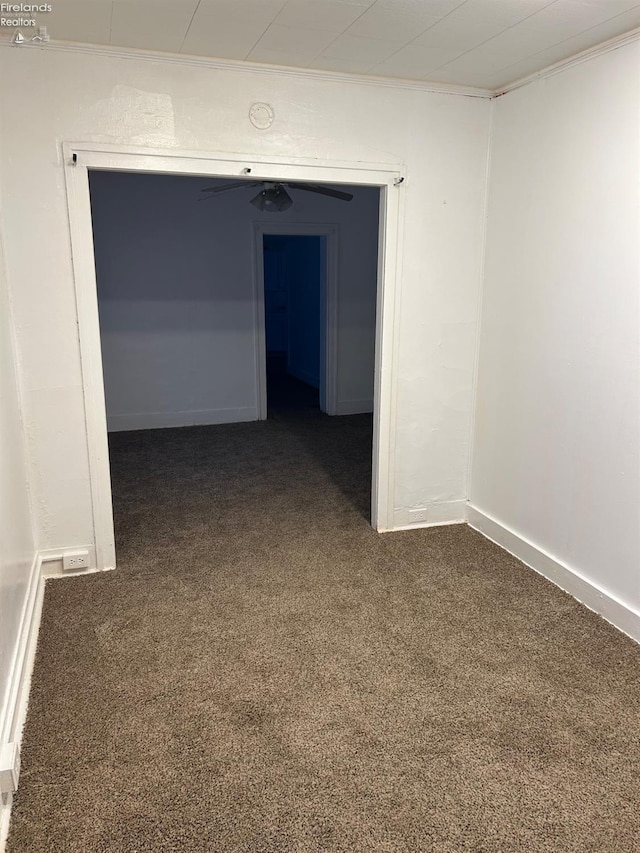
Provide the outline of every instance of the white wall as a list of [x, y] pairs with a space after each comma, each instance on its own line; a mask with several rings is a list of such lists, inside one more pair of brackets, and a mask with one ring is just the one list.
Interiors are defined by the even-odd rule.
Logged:
[[246, 420], [258, 418], [254, 341], [253, 224], [334, 223], [339, 226], [338, 365], [337, 405], [352, 410], [370, 411], [373, 394], [379, 190], [368, 187], [353, 188], [354, 199], [348, 203], [292, 189], [293, 207], [280, 214], [262, 213], [248, 203], [258, 189], [239, 189], [202, 201], [201, 188], [218, 184], [209, 178], [95, 172], [90, 176], [108, 424], [110, 429], [134, 429]]
[[[405, 164], [407, 179], [403, 188], [405, 206], [399, 322], [397, 418], [394, 477], [397, 523], [405, 521], [408, 507], [451, 504], [451, 516], [462, 518], [466, 489], [483, 206], [490, 106], [487, 100], [411, 89], [262, 72], [219, 69], [205, 65], [70, 52], [51, 45], [42, 49], [0, 47], [1, 109], [5, 129], [0, 184], [4, 212], [8, 280], [13, 297], [22, 364], [26, 413], [32, 438], [32, 480], [42, 548], [69, 547], [94, 541], [77, 325], [61, 147], [63, 141], [93, 141], [154, 148], [255, 153], [342, 162]], [[272, 103], [276, 120], [268, 131], [255, 130], [248, 120], [248, 109], [255, 100]], [[348, 305], [343, 315], [345, 322], [357, 329], [357, 306]]]
[[640, 376], [639, 303], [640, 285], [640, 45], [636, 42], [528, 85], [494, 101], [487, 249], [481, 332], [471, 504], [562, 564], [549, 569], [573, 590], [575, 585], [564, 566], [630, 609], [640, 611]]
[[0, 747], [10, 736], [9, 730], [13, 709], [9, 703], [9, 691], [12, 685], [12, 675], [20, 665], [17, 657], [23, 618], [26, 610], [35, 557], [35, 544], [32, 530], [27, 478], [25, 440], [20, 411], [15, 359], [13, 349], [13, 333], [6, 283], [2, 241], [0, 235]]

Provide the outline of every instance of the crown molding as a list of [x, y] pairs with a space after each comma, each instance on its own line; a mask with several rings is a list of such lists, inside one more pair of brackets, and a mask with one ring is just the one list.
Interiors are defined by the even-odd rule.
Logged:
[[52, 41], [45, 46], [24, 44], [19, 46], [12, 44], [9, 38], [0, 38], [0, 46], [23, 51], [48, 51], [88, 54], [112, 58], [170, 63], [207, 68], [213, 70], [256, 73], [302, 79], [316, 80], [410, 90], [479, 98], [493, 98], [493, 92], [489, 89], [460, 85], [368, 75], [362, 75], [305, 68], [271, 65], [235, 60], [214, 58], [139, 49], [63, 41]]
[[44, 46], [14, 45], [8, 37], [0, 37], [0, 47], [11, 48], [24, 51], [50, 51], [87, 54], [122, 59], [172, 63], [223, 71], [244, 72], [360, 85], [489, 99], [495, 99], [536, 81], [549, 77], [594, 58], [640, 40], [640, 27], [634, 29], [543, 68], [495, 89], [388, 77], [379, 77], [367, 74], [355, 74], [306, 68], [273, 65], [237, 60], [223, 59], [140, 49], [64, 41], [54, 41]]
[[628, 44], [640, 41], [640, 27], [622, 34], [550, 65], [496, 89], [492, 92], [492, 97], [496, 98], [543, 78], [549, 77], [589, 60], [613, 51]]

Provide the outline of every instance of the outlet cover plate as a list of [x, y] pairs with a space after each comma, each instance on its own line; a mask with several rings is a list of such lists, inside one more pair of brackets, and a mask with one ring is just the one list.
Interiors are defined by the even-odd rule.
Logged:
[[67, 552], [63, 556], [63, 571], [80, 571], [89, 568], [89, 550], [77, 550], [79, 551]]
[[428, 508], [418, 508], [409, 510], [410, 523], [423, 523], [427, 522], [428, 518]]

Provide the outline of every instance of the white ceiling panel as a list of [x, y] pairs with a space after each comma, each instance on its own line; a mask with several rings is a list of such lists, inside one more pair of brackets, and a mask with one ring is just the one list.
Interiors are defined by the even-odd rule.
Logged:
[[283, 65], [492, 88], [502, 88], [517, 79], [640, 26], [640, 0], [54, 0], [52, 13], [38, 15], [38, 24], [47, 26], [51, 39], [138, 48]]
[[[445, 72], [440, 69], [436, 69], [429, 73], [427, 80], [433, 83], [467, 86], [466, 80], [469, 78], [467, 72], [459, 72], [448, 70]], [[479, 88], [488, 89], [492, 88], [487, 81], [491, 79], [495, 75], [488, 72], [478, 72], [475, 76], [476, 82], [473, 84]]]
[[235, 59], [245, 59], [264, 33], [265, 25], [261, 22], [228, 21], [222, 30], [217, 16], [204, 15], [198, 12], [183, 41], [180, 52], [187, 54]]
[[448, 14], [469, 0], [376, 0], [376, 5], [380, 7], [390, 8], [398, 12], [405, 12], [417, 14], [422, 14], [431, 17], [440, 18]]
[[352, 58], [346, 59], [322, 56], [307, 64], [309, 68], [320, 70], [357, 74], [367, 73], [375, 63], [363, 63], [362, 60]]
[[[525, 59], [511, 64], [488, 76], [486, 84], [489, 88], [498, 89], [508, 84], [564, 59], [569, 56], [579, 53], [625, 31], [619, 29], [622, 22], [613, 27], [612, 21], [570, 39], [562, 42]], [[640, 25], [640, 12], [634, 12], [632, 19], [632, 29]]]
[[492, 89], [501, 87], [616, 36], [640, 26], [640, 6], [598, 25], [584, 30], [578, 35], [568, 38], [557, 35], [568, 31], [562, 27], [551, 30], [541, 28], [535, 16], [491, 39], [481, 46], [442, 66], [431, 78], [436, 82], [457, 82], [468, 79], [470, 73], [476, 74], [477, 85]]
[[302, 52], [289, 52], [273, 50], [256, 46], [247, 56], [247, 61], [265, 64], [301, 68], [305, 68], [312, 62], [316, 55], [314, 51]]
[[198, 7], [198, 13], [205, 15], [214, 15], [218, 17], [221, 28], [224, 28], [225, 22], [230, 19], [244, 19], [248, 23], [253, 20], [258, 20], [266, 26], [272, 22], [286, 4], [286, 0], [200, 0]]
[[418, 34], [439, 21], [439, 17], [417, 11], [405, 11], [379, 5], [376, 3], [371, 7], [352, 24], [347, 31], [350, 35], [381, 39], [407, 42], [411, 40]]
[[469, 1], [457, 7], [448, 17], [455, 25], [464, 28], [491, 25], [494, 29], [494, 35], [551, 5], [555, 5], [560, 0], [474, 0]]
[[[159, 0], [143, 2], [139, 0], [114, 0], [112, 8], [111, 23], [111, 40], [117, 44], [125, 46], [135, 46], [140, 38], [144, 37], [149, 49], [171, 52], [179, 52], [197, 6], [197, 0], [181, 0], [175, 3], [170, 0]], [[148, 21], [152, 16], [154, 20], [153, 32], [148, 32]]]
[[367, 68], [386, 59], [402, 47], [402, 43], [354, 36], [347, 34], [339, 37], [324, 51], [323, 56], [341, 59], [357, 59], [367, 66]]
[[529, 26], [546, 33], [557, 42], [595, 26], [612, 17], [603, 4], [599, 5], [587, 4], [570, 0], [565, 0], [561, 3], [554, 3], [530, 18], [528, 22]]
[[452, 16], [447, 16], [430, 28], [416, 37], [412, 44], [428, 47], [439, 47], [457, 49], [459, 54], [467, 51], [481, 44], [496, 35], [496, 27], [494, 23], [481, 21], [474, 23], [463, 23], [452, 18]]
[[581, 50], [600, 43], [616, 36], [634, 29], [640, 26], [640, 6], [636, 3], [635, 7], [625, 13], [621, 14], [602, 23], [597, 26], [574, 37], [581, 40], [587, 38], [590, 43], [579, 49]]
[[128, 26], [143, 32], [147, 32], [149, 21], [153, 18], [154, 25], [153, 29], [165, 32], [169, 26], [183, 27], [185, 31], [189, 25], [198, 5], [197, 0], [180, 0], [176, 3], [171, 0], [112, 0], [112, 29], [125, 31]]
[[276, 24], [285, 26], [324, 30], [338, 34], [342, 32], [354, 23], [369, 7], [371, 3], [343, 2], [336, 0], [289, 0], [275, 19]]
[[572, 6], [589, 7], [599, 9], [606, 12], [606, 18], [610, 19], [616, 16], [638, 7], [638, 0], [562, 0], [561, 6], [572, 4]]
[[294, 52], [311, 52], [315, 55], [319, 54], [333, 42], [337, 36], [333, 33], [315, 29], [308, 29], [297, 27], [288, 27], [272, 24], [264, 33], [258, 42], [256, 47], [283, 52], [289, 51]]
[[441, 66], [455, 57], [456, 52], [442, 48], [426, 48], [410, 45], [398, 51], [372, 68], [371, 73], [376, 75], [397, 77], [411, 79], [422, 78], [431, 71]]
[[108, 0], [65, 0], [65, 2], [52, 4], [52, 12], [37, 16], [38, 25], [46, 26], [51, 39], [103, 44], [109, 43], [112, 3]]

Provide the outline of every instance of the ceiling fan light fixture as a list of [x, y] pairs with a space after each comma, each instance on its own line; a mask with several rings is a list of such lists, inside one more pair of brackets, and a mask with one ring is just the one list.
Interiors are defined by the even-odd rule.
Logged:
[[282, 212], [292, 207], [293, 201], [284, 188], [280, 185], [273, 185], [271, 186], [266, 186], [249, 202], [261, 211], [274, 212]]

